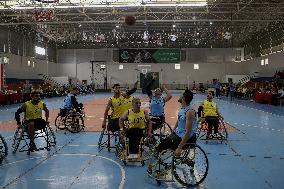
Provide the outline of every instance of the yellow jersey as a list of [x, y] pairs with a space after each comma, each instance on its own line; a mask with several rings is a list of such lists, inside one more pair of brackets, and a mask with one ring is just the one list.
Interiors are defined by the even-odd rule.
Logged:
[[123, 115], [124, 111], [124, 107], [123, 106], [124, 102], [124, 98], [121, 96], [117, 98], [113, 97], [111, 97], [111, 103], [112, 107], [111, 105], [112, 108], [111, 119], [115, 119], [119, 118]]
[[146, 127], [146, 118], [144, 109], [140, 109], [140, 112], [136, 113], [131, 109], [129, 109], [128, 112], [128, 128], [132, 128], [145, 129]]
[[216, 103], [212, 101], [211, 102], [207, 100], [204, 100], [203, 105], [203, 117], [212, 116], [218, 116], [217, 111]]
[[41, 101], [37, 104], [36, 105], [32, 104], [32, 102], [30, 101], [26, 101], [28, 102], [25, 102], [26, 109], [25, 111], [25, 115], [24, 119], [27, 120], [37, 119], [42, 118], [42, 112], [44, 103], [45, 102]]
[[130, 96], [129, 98], [124, 98], [123, 107], [123, 112], [125, 112], [130, 109], [132, 109], [132, 101], [134, 97]]

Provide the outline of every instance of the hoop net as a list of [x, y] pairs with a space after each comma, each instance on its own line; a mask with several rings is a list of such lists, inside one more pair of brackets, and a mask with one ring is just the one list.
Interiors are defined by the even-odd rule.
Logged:
[[142, 69], [141, 72], [142, 74], [146, 75], [147, 73], [147, 69]]
[[151, 70], [152, 66], [150, 65], [138, 65], [138, 69], [140, 72], [141, 73], [145, 75], [150, 72], [151, 72]]

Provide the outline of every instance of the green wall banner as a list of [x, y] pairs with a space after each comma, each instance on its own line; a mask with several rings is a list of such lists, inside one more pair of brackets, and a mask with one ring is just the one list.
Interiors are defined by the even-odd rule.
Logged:
[[153, 57], [157, 63], [176, 63], [180, 62], [180, 50], [178, 49], [159, 49], [152, 55]]
[[181, 61], [181, 50], [179, 49], [120, 49], [119, 52], [119, 63], [177, 63]]

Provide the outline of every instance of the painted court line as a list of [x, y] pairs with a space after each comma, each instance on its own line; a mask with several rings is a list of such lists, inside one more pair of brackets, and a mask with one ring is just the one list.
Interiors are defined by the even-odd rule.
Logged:
[[58, 155], [71, 156], [86, 156], [97, 157], [105, 159], [112, 162], [117, 165], [120, 169], [122, 177], [121, 180], [119, 187], [119, 189], [123, 189], [123, 187], [125, 183], [126, 178], [126, 174], [124, 169], [120, 164], [115, 161], [111, 159], [106, 157], [93, 154], [89, 154], [86, 153], [82, 154], [60, 154]]
[[36, 159], [46, 158], [43, 156], [41, 157], [37, 157], [29, 158], [21, 160], [16, 161], [9, 163], [1, 165], [0, 167], [4, 167], [5, 166], [14, 164], [26, 161]]
[[86, 146], [94, 147], [98, 147], [98, 145], [96, 144], [91, 144]]
[[36, 179], [34, 180], [43, 181], [55, 181], [57, 179]]

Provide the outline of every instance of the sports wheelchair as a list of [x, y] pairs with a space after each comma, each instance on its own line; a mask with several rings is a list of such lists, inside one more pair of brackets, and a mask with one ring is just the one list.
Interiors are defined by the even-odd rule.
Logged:
[[74, 109], [72, 111], [67, 114], [64, 120], [64, 124], [68, 131], [70, 131], [72, 133], [77, 133], [85, 129], [84, 120], [84, 111], [81, 111], [79, 112]]
[[69, 110], [65, 110], [61, 109], [56, 118], [55, 121], [56, 131], [57, 129], [61, 130], [65, 130], [66, 129], [73, 133], [75, 133], [79, 132], [85, 128], [84, 123], [85, 113], [84, 108], [82, 103], [79, 104], [79, 109], [77, 110], [74, 108]]
[[[100, 152], [105, 146], [109, 152], [113, 147], [115, 149], [118, 141], [119, 135], [119, 129], [117, 130], [111, 130], [109, 125], [110, 121], [110, 116], [108, 116], [108, 123], [107, 123], [105, 128], [101, 131], [98, 143], [98, 148]], [[120, 127], [118, 126], [117, 126], [118, 128]], [[113, 139], [114, 141], [111, 140]], [[117, 123], [118, 125], [118, 122]]]
[[61, 109], [57, 116], [55, 120], [56, 131], [57, 129], [62, 130], [63, 130], [67, 129], [64, 123], [65, 121], [66, 115], [70, 112], [72, 111], [70, 110], [66, 111], [62, 110]]
[[154, 138], [155, 136], [156, 141], [162, 141], [160, 140], [167, 137], [165, 136], [167, 136], [172, 133], [172, 129], [171, 126], [159, 117], [157, 117], [151, 116], [153, 117], [150, 117], [152, 123], [153, 133]]
[[149, 160], [152, 154], [149, 153], [149, 152], [152, 148], [153, 145], [151, 137], [146, 137], [147, 128], [146, 128], [141, 132], [143, 132], [138, 145], [138, 149], [137, 153], [131, 154], [130, 153], [130, 146], [129, 139], [130, 138], [126, 137], [126, 134], [122, 135], [119, 137], [119, 141], [116, 146], [116, 155], [124, 164], [125, 165], [130, 162], [140, 162], [143, 167], [145, 165], [145, 161]]
[[198, 128], [197, 135], [200, 140], [205, 140], [206, 143], [208, 143], [208, 141], [220, 141], [220, 143], [222, 143], [228, 139], [228, 133], [226, 127], [226, 123], [222, 120], [224, 119], [218, 118], [219, 123], [218, 126], [218, 135], [209, 133], [208, 123], [207, 123], [201, 119], [198, 122]]
[[2, 137], [1, 133], [0, 135], [0, 165], [2, 163], [3, 159], [7, 156], [8, 152], [8, 149], [7, 144], [4, 139], [4, 137]]
[[195, 143], [189, 143], [184, 146], [182, 153], [180, 157], [175, 157], [173, 150], [165, 150], [159, 153], [154, 149], [152, 152], [152, 157], [149, 162], [148, 166], [147, 173], [149, 177], [155, 179], [159, 186], [162, 182], [174, 182], [176, 181], [184, 186], [189, 187], [195, 187], [202, 183], [206, 177], [208, 173], [209, 165], [208, 159], [204, 150], [200, 146]]
[[[22, 125], [16, 129], [13, 139], [13, 141], [12, 146], [14, 155], [17, 151], [22, 152], [27, 152], [27, 153], [29, 156], [32, 151], [30, 147], [30, 139], [28, 131], [28, 126], [26, 123], [22, 122]], [[35, 133], [34, 137], [35, 141], [39, 141], [38, 142], [44, 140], [45, 143], [46, 141], [46, 145], [37, 149], [36, 151], [47, 149], [45, 150], [50, 151], [50, 148], [56, 146], [56, 138], [54, 133], [48, 123], [44, 126], [46, 127], [37, 127], [35, 124]], [[22, 140], [24, 142], [21, 144]]]

